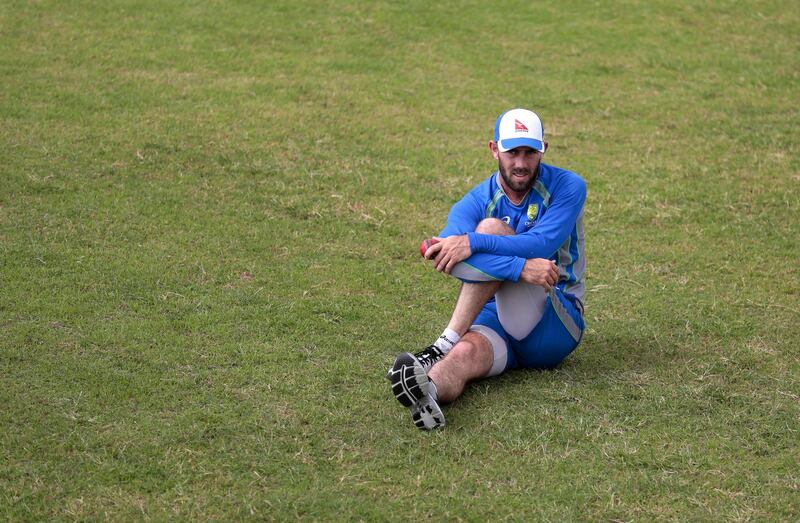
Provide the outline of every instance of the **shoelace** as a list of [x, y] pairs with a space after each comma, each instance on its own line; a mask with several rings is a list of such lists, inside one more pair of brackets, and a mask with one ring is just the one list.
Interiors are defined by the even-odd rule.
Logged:
[[439, 348], [434, 345], [431, 345], [420, 352], [415, 354], [415, 356], [419, 361], [424, 368], [429, 368], [435, 363], [443, 357], [443, 354]]

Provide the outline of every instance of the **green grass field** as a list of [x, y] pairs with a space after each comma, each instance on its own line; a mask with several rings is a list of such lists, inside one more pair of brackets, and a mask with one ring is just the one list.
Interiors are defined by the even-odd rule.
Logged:
[[[800, 134], [800, 12], [792, 1], [460, 2], [73, 2], [0, 0], [0, 520], [286, 520], [797, 521], [800, 517]], [[540, 112], [552, 143], [546, 161], [579, 172], [587, 181], [588, 332], [579, 350], [554, 372], [516, 372], [474, 384], [446, 411], [448, 428], [430, 434], [418, 431], [382, 376], [398, 351], [419, 350], [436, 338], [448, 319], [458, 286], [420, 260], [416, 245], [442, 228], [449, 206], [496, 167], [486, 148], [497, 114], [518, 105]]]

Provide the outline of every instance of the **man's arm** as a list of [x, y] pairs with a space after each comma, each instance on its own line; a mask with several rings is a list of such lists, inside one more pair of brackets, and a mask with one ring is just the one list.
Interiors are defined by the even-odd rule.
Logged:
[[528, 259], [535, 258], [550, 258], [569, 236], [583, 207], [586, 197], [586, 184], [579, 176], [573, 175], [564, 180], [557, 194], [554, 194], [551, 204], [542, 218], [534, 227], [525, 233], [513, 236], [499, 236], [483, 234], [472, 232], [467, 233], [470, 248], [472, 253], [484, 252], [498, 255], [517, 256]]
[[474, 231], [478, 224], [482, 218], [483, 210], [477, 200], [472, 193], [469, 193], [453, 205], [448, 215], [447, 223], [444, 229], [440, 233], [439, 237], [444, 238], [456, 235], [462, 235]]
[[[488, 234], [505, 234], [505, 232], [493, 229], [485, 220], [485, 206], [471, 193], [452, 207], [447, 227], [442, 231], [439, 242], [428, 248], [426, 258], [434, 260], [435, 269], [450, 274], [459, 262], [464, 262], [461, 279], [472, 281], [503, 280], [516, 281], [520, 278], [526, 259], [510, 256], [502, 257], [483, 255], [470, 259], [472, 255], [466, 233], [478, 230]], [[506, 224], [496, 219], [492, 219], [501, 227], [508, 230], [508, 234], [514, 233]]]
[[[440, 241], [430, 246], [424, 256], [428, 259], [436, 259], [434, 266], [439, 272], [444, 271], [450, 273], [454, 264], [465, 259], [470, 256], [469, 245], [466, 239], [466, 233], [474, 231], [480, 222], [484, 211], [477, 198], [470, 192], [452, 206], [448, 216], [447, 224], [436, 239]], [[456, 252], [450, 249], [457, 244], [461, 247], [458, 251], [457, 258], [450, 256], [443, 262], [439, 253], [442, 247], [446, 245], [446, 252]], [[445, 268], [449, 263], [449, 267]]]

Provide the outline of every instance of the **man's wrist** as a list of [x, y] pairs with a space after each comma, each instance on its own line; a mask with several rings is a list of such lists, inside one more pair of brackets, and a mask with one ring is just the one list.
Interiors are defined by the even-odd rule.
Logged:
[[511, 264], [511, 273], [512, 275], [510, 279], [511, 281], [516, 282], [520, 280], [523, 271], [525, 267], [527, 261], [525, 258], [517, 257], [513, 257]]
[[478, 234], [474, 232], [470, 232], [466, 234], [470, 249], [473, 254], [477, 252], [477, 246], [479, 242], [477, 235]]

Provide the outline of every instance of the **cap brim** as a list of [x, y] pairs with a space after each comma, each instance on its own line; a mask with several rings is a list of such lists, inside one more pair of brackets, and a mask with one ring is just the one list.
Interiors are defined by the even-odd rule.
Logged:
[[514, 138], [512, 139], [500, 140], [498, 143], [498, 147], [501, 152], [505, 152], [518, 147], [526, 146], [541, 152], [544, 152], [544, 145], [543, 141], [530, 138]]

